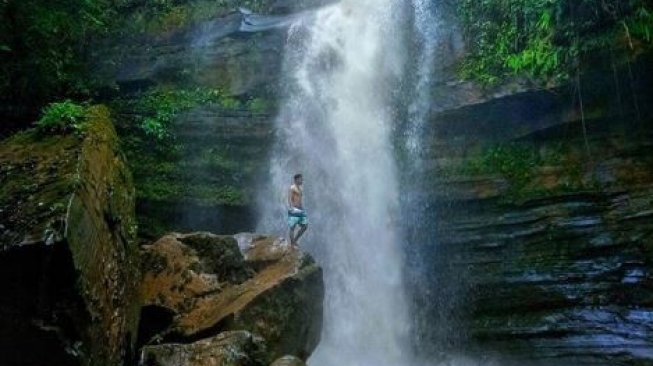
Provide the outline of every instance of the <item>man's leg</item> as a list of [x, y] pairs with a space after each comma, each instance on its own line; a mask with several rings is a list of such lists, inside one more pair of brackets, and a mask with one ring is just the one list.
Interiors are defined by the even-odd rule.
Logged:
[[304, 233], [307, 229], [308, 224], [300, 224], [300, 229], [297, 234], [294, 242], [297, 243], [300, 238]]
[[297, 226], [298, 225], [292, 225], [294, 226], [290, 226], [289, 231], [289, 235], [290, 243], [291, 245], [295, 245], [297, 239], [294, 235], [295, 229]]

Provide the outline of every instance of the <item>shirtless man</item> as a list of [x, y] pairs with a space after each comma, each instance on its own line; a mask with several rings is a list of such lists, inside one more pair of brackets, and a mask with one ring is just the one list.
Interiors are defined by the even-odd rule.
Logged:
[[[299, 238], [303, 235], [307, 228], [308, 223], [308, 219], [302, 203], [303, 195], [302, 185], [303, 183], [303, 178], [301, 174], [296, 174], [293, 178], [293, 183], [290, 187], [288, 193], [288, 222], [291, 246], [297, 246]], [[299, 229], [295, 236], [295, 230], [299, 225]]]

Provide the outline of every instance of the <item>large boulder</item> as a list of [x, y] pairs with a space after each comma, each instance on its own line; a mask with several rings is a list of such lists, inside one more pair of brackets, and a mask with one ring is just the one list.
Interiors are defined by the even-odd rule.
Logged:
[[264, 340], [246, 331], [223, 332], [215, 337], [205, 339], [189, 344], [167, 344], [144, 347], [142, 353], [141, 366], [268, 366]]
[[[306, 359], [318, 344], [321, 330], [324, 288], [321, 270], [310, 257], [274, 238], [248, 235], [239, 237], [240, 245], [234, 237], [213, 235], [206, 233], [187, 234], [171, 234], [144, 248], [144, 278], [142, 286], [143, 305], [142, 342], [149, 343], [172, 340], [190, 341], [232, 330], [246, 330], [263, 337], [268, 343], [268, 362], [287, 354]], [[244, 250], [245, 256], [241, 255], [239, 248]]]
[[107, 109], [101, 106], [89, 109], [88, 124], [83, 138], [74, 135], [44, 136], [35, 131], [23, 132], [2, 142], [0, 148], [0, 293], [0, 365], [45, 364], [68, 365], [121, 365], [129, 358], [136, 334], [138, 321], [138, 304], [139, 252], [135, 243], [134, 192], [130, 174], [119, 152], [117, 139]]

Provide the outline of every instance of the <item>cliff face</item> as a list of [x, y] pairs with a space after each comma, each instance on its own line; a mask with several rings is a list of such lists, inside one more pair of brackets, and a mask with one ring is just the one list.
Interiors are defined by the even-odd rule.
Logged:
[[[434, 111], [426, 142], [424, 182], [419, 184], [423, 204], [421, 223], [412, 227], [425, 232], [414, 236], [421, 247], [409, 248], [417, 311], [421, 313], [423, 336], [440, 347], [475, 347], [482, 354], [500, 354], [506, 362], [568, 365], [649, 364], [653, 358], [653, 235], [653, 159], [651, 74], [646, 59], [632, 65], [635, 81], [627, 77], [628, 70], [619, 70], [619, 78], [606, 80], [599, 67], [581, 80], [584, 106], [581, 112], [577, 85], [551, 90], [526, 90], [497, 94], [460, 93], [457, 99], [450, 96], [449, 107]], [[614, 82], [621, 83], [623, 95], [616, 95]], [[463, 84], [449, 85], [444, 88], [468, 88]]]
[[132, 357], [138, 321], [137, 283], [139, 276], [139, 256], [135, 241], [134, 192], [130, 173], [118, 149], [118, 140], [105, 107], [93, 107], [89, 113], [88, 127], [82, 140], [75, 136], [41, 136], [33, 131], [21, 133], [2, 142], [0, 146], [0, 232], [0, 288], [3, 294], [0, 298], [0, 361], [3, 365], [44, 364], [77, 365], [117, 365]]

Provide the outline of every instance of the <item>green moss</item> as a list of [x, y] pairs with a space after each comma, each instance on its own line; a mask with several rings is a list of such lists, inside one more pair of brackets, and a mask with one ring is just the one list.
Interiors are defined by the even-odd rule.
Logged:
[[44, 239], [52, 235], [63, 237], [63, 227], [59, 224], [63, 218], [69, 195], [75, 188], [75, 171], [80, 148], [78, 139], [74, 135], [58, 136], [44, 136], [33, 129], [18, 134], [3, 141], [0, 145], [0, 220], [8, 231], [8, 235], [0, 233], [0, 244], [10, 244], [21, 240], [26, 236], [30, 236], [34, 239]]
[[200, 88], [188, 89], [171, 89], [160, 87], [148, 91], [136, 98], [121, 99], [114, 102], [112, 107], [120, 112], [134, 117], [129, 121], [135, 125], [122, 127], [138, 129], [151, 139], [161, 141], [173, 138], [170, 128], [174, 119], [181, 113], [202, 105], [217, 105], [223, 108], [235, 110], [241, 107], [238, 100], [219, 89]]
[[177, 88], [157, 87], [146, 92], [137, 97], [122, 98], [114, 101], [111, 106], [117, 113], [130, 117], [121, 119], [119, 127], [131, 139], [126, 142], [133, 145], [142, 144], [147, 144], [150, 150], [152, 141], [165, 143], [166, 149], [170, 147], [170, 143], [174, 141], [175, 136], [172, 130], [172, 125], [177, 116], [182, 113], [201, 106], [216, 107], [230, 111], [239, 111], [257, 114], [268, 112], [272, 109], [272, 103], [262, 98], [252, 98], [243, 100], [228, 94], [221, 89], [203, 88], [181, 89]]
[[220, 186], [200, 185], [196, 185], [190, 188], [190, 195], [204, 203], [235, 205], [243, 205], [248, 203], [248, 197], [243, 190], [233, 186]]
[[585, 177], [585, 166], [588, 159], [581, 154], [568, 146], [561, 144], [538, 147], [524, 143], [512, 143], [493, 146], [484, 150], [479, 154], [470, 157], [460, 165], [451, 169], [449, 174], [476, 175], [497, 175], [505, 179], [509, 185], [509, 189], [502, 198], [507, 203], [521, 202], [526, 200], [595, 189], [597, 188], [596, 182]]
[[177, 201], [181, 202], [190, 201], [198, 203], [202, 205], [244, 205], [248, 203], [248, 196], [243, 189], [228, 185], [220, 186], [214, 186], [206, 184], [194, 184], [190, 185], [181, 181], [172, 181], [149, 179], [141, 182], [137, 187], [137, 198], [152, 201], [162, 201], [166, 202]]
[[129, 34], [147, 34], [155, 36], [164, 33], [172, 32], [201, 22], [224, 16], [231, 12], [235, 11], [241, 6], [257, 12], [265, 12], [270, 2], [259, 0], [186, 0], [180, 1], [162, 0], [154, 2], [146, 2], [138, 8], [130, 10], [124, 22], [124, 28], [120, 31]]
[[254, 114], [259, 114], [268, 113], [272, 110], [273, 106], [272, 102], [266, 99], [262, 98], [253, 98], [248, 100], [246, 104], [246, 109], [250, 112]]
[[[0, 221], [5, 226], [0, 235], [0, 246], [20, 245], [24, 242], [51, 244], [68, 247], [76, 276], [75, 288], [66, 288], [61, 291], [73, 291], [83, 299], [86, 311], [69, 318], [65, 326], [75, 328], [80, 338], [80, 359], [83, 364], [114, 365], [122, 363], [123, 351], [126, 346], [133, 346], [138, 320], [139, 306], [136, 300], [139, 259], [135, 240], [134, 192], [130, 174], [118, 151], [118, 140], [110, 120], [108, 109], [100, 105], [86, 108], [85, 114], [87, 127], [83, 140], [71, 135], [46, 136], [33, 130], [25, 132], [5, 140], [0, 146]], [[54, 327], [61, 324], [54, 320]]]

